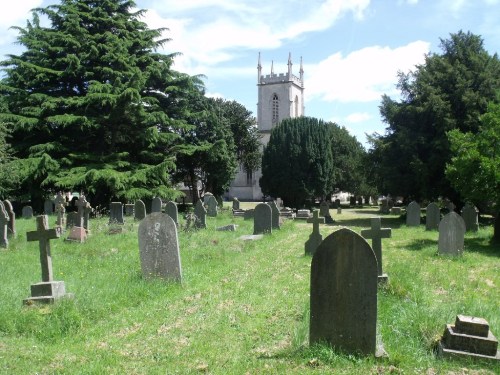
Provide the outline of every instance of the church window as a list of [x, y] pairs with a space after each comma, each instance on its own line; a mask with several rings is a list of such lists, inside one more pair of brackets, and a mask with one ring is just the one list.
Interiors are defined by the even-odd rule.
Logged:
[[272, 99], [272, 123], [277, 123], [279, 120], [279, 102], [278, 97], [276, 93], [274, 93]]

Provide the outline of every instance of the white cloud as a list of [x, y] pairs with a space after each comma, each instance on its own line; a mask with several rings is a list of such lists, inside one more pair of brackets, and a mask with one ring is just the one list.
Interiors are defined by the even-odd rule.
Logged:
[[31, 19], [30, 10], [37, 7], [41, 6], [43, 1], [41, 0], [22, 0], [20, 1], [13, 1], [9, 2], [7, 8], [0, 12], [0, 45], [10, 44], [14, 42], [18, 34], [17, 31], [8, 29], [14, 26], [26, 27], [26, 20]]
[[372, 116], [369, 114], [365, 112], [361, 113], [353, 113], [349, 115], [346, 117], [346, 121], [349, 123], [357, 123], [364, 122], [368, 120], [372, 119]]
[[388, 47], [372, 46], [355, 51], [344, 57], [341, 53], [336, 53], [315, 65], [311, 65], [304, 68], [306, 72], [305, 84], [309, 99], [319, 98], [326, 101], [355, 102], [362, 102], [379, 101], [382, 94], [394, 95], [398, 71], [408, 71], [414, 69], [415, 65], [423, 63], [425, 55], [429, 51], [430, 43], [422, 41], [417, 41], [404, 46], [393, 49]]

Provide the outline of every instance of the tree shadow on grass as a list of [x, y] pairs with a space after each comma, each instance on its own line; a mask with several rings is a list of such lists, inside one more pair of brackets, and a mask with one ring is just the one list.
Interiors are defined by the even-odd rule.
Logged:
[[489, 241], [487, 244], [483, 238], [465, 238], [464, 243], [465, 251], [472, 253], [480, 253], [487, 256], [494, 257], [500, 257], [500, 243], [496, 242]]
[[[345, 219], [343, 220], [337, 216], [334, 217], [335, 223], [329, 225], [341, 226], [352, 227], [363, 227], [370, 228], [371, 224], [370, 223], [370, 218], [365, 218]], [[404, 224], [399, 217], [391, 217], [381, 216], [381, 221], [382, 227], [388, 227], [392, 229], [396, 229], [401, 227]]]

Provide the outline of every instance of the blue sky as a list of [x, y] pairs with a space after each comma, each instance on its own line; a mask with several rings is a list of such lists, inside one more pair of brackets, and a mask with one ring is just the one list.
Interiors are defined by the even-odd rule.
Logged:
[[[378, 108], [382, 93], [397, 99], [397, 71], [407, 72], [424, 61], [425, 53], [439, 52], [440, 38], [445, 39], [460, 30], [470, 31], [483, 37], [485, 48], [492, 54], [500, 51], [500, 0], [267, 0], [136, 0], [137, 8], [149, 10], [143, 20], [152, 28], [166, 27], [170, 29], [164, 35], [173, 40], [165, 45], [165, 52], [181, 52], [182, 56], [176, 58], [175, 69], [191, 74], [205, 74], [207, 94], [240, 102], [255, 114], [257, 98], [257, 58], [260, 51], [264, 74], [269, 74], [273, 60], [275, 73], [286, 72], [287, 54], [292, 53], [293, 71], [298, 75], [300, 59], [302, 55], [305, 74], [306, 115], [334, 121], [348, 129], [360, 142], [365, 144], [365, 133], [384, 133], [385, 125], [381, 120]], [[24, 26], [32, 8], [57, 3], [57, 0], [20, 0], [9, 4], [9, 10], [0, 13], [0, 56], [10, 53], [20, 53], [20, 47], [14, 44], [17, 34], [9, 26]]]

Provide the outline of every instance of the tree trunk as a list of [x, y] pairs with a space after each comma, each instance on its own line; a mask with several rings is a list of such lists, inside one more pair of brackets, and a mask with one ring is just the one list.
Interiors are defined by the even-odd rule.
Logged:
[[500, 212], [497, 212], [495, 216], [494, 222], [494, 226], [493, 241], [500, 242]]

